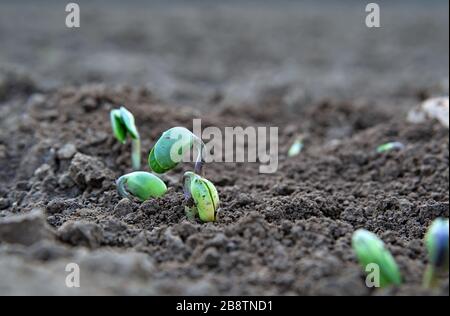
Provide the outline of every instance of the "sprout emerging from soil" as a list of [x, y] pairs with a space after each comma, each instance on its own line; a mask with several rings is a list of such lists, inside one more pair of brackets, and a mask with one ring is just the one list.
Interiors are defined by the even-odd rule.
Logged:
[[303, 140], [301, 137], [298, 137], [291, 146], [288, 152], [288, 157], [293, 157], [299, 155], [304, 147]]
[[381, 153], [393, 150], [401, 150], [405, 148], [404, 144], [400, 142], [388, 142], [377, 147], [377, 152], [380, 153]]
[[428, 253], [429, 262], [424, 278], [424, 286], [428, 288], [436, 286], [438, 282], [438, 278], [449, 271], [449, 220], [438, 218], [432, 224], [429, 228], [425, 237], [425, 242]]
[[195, 165], [195, 172], [200, 175], [203, 163], [202, 158], [203, 142], [195, 135], [187, 129], [183, 127], [173, 127], [163, 133], [150, 152], [148, 159], [148, 164], [153, 171], [157, 173], [164, 173], [174, 168], [182, 161], [183, 157], [193, 146], [197, 146], [198, 156]]
[[164, 182], [159, 178], [157, 176], [147, 172], [140, 171], [136, 171], [122, 176], [116, 181], [118, 193], [124, 198], [133, 199], [133, 196], [141, 201], [149, 200], [147, 199], [161, 197], [167, 192], [167, 188]]
[[352, 245], [355, 252], [360, 263], [364, 269], [370, 264], [375, 264], [379, 267], [380, 275], [379, 274], [380, 287], [384, 287], [392, 284], [397, 285], [401, 284], [401, 277], [399, 269], [393, 257], [386, 247], [383, 241], [374, 234], [364, 229], [359, 229], [353, 234], [352, 241]]
[[216, 221], [220, 202], [217, 190], [213, 184], [208, 180], [192, 172], [186, 172], [183, 177], [184, 187], [184, 192], [186, 200], [185, 206], [186, 214], [189, 219], [193, 219], [198, 214], [200, 219], [204, 222]]
[[216, 221], [219, 208], [219, 198], [217, 190], [211, 182], [200, 175], [203, 167], [202, 151], [204, 147], [203, 141], [187, 129], [183, 127], [173, 127], [163, 133], [151, 150], [148, 159], [148, 163], [151, 169], [157, 173], [164, 173], [176, 167], [183, 159], [186, 154], [195, 146], [198, 151], [194, 172], [185, 172], [183, 179], [183, 186], [185, 198], [185, 206], [186, 214], [189, 219], [194, 219], [197, 214], [203, 222]]
[[134, 115], [124, 107], [120, 107], [120, 109], [114, 109], [110, 112], [110, 116], [112, 128], [114, 134], [117, 139], [123, 144], [125, 144], [128, 133], [132, 141], [132, 152], [131, 156], [132, 162], [132, 166], [134, 170], [139, 170], [141, 166], [141, 152], [140, 137], [137, 129], [135, 125]]

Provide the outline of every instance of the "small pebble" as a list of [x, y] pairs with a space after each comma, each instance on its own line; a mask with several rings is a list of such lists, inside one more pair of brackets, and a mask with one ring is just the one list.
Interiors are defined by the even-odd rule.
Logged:
[[35, 170], [34, 174], [39, 180], [43, 180], [51, 171], [51, 166], [47, 164], [44, 164], [39, 167], [39, 168]]
[[74, 144], [69, 143], [67, 144], [66, 144], [57, 151], [57, 155], [58, 159], [62, 160], [66, 160], [70, 159], [74, 156], [77, 151], [77, 150]]
[[9, 207], [10, 205], [10, 201], [6, 198], [0, 198], [0, 210], [3, 210]]
[[75, 184], [74, 182], [68, 173], [64, 173], [59, 177], [58, 181], [58, 185], [62, 188], [70, 188], [74, 186]]

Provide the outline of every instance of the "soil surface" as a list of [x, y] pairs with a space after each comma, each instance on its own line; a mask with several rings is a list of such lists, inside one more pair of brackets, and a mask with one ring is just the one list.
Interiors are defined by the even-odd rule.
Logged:
[[[120, 12], [120, 5], [95, 9], [105, 14], [97, 19], [90, 13], [71, 41], [65, 28], [51, 28], [51, 17], [37, 23], [34, 29], [13, 16], [34, 16], [36, 8], [10, 4], [0, 10], [0, 40], [7, 49], [0, 51], [0, 275], [0, 294], [40, 294], [294, 295], [449, 295], [448, 275], [434, 291], [420, 287], [427, 260], [422, 239], [432, 219], [449, 216], [449, 130], [436, 121], [413, 124], [406, 121], [407, 112], [428, 96], [448, 95], [448, 1], [424, 7], [394, 7], [386, 12], [386, 28], [371, 34], [363, 25], [347, 29], [349, 23], [364, 16], [354, 4], [338, 11], [334, 5], [319, 7], [310, 4], [292, 15], [292, 2], [276, 8], [249, 1], [245, 6], [181, 5], [151, 7], [148, 28], [141, 28], [145, 16], [137, 3], [128, 9], [137, 14], [133, 24]], [[279, 126], [279, 168], [275, 174], [259, 174], [257, 163], [212, 163], [205, 166], [205, 176], [217, 186], [222, 205], [218, 222], [207, 224], [185, 218], [180, 177], [193, 166], [185, 163], [162, 177], [170, 189], [164, 198], [137, 203], [118, 197], [114, 179], [130, 171], [130, 144], [120, 145], [111, 133], [108, 111], [123, 104], [134, 114], [142, 139], [143, 160], [162, 132], [173, 126], [192, 128], [192, 119], [201, 117], [203, 127]], [[363, 227], [381, 236], [400, 266], [404, 283], [396, 288], [370, 289], [365, 286], [364, 275], [351, 248], [351, 233]], [[78, 263], [81, 273], [81, 288], [68, 288], [65, 284], [67, 263]], [[287, 150], [298, 135], [304, 135], [305, 147], [297, 157], [287, 158]], [[406, 148], [377, 154], [376, 147], [391, 140], [403, 142]], [[100, 22], [117, 15], [113, 32]], [[61, 8], [49, 2], [49, 17]], [[16, 36], [7, 35], [17, 26]]]

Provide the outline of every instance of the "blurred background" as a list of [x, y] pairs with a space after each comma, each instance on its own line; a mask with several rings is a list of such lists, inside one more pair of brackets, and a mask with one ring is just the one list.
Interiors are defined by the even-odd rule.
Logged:
[[274, 97], [290, 107], [324, 99], [351, 100], [362, 98], [379, 102], [386, 100], [393, 104], [415, 100], [422, 94], [448, 94], [449, 54], [449, 1], [375, 1], [381, 6], [381, 28], [368, 29], [365, 25], [365, 5], [371, 1], [258, 1], [252, 0], [214, 1], [99, 1], [78, 0], [81, 10], [81, 28], [71, 29], [65, 27], [65, 5], [70, 1], [14, 1], [0, 0], [0, 84], [13, 78], [39, 90], [53, 89], [65, 85], [79, 85], [93, 82], [148, 87], [158, 98], [176, 105], [209, 106], [220, 104], [255, 104], [268, 97]]

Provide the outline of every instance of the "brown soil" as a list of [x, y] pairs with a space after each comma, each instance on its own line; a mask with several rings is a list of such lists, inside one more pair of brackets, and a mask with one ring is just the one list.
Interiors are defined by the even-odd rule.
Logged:
[[[202, 294], [345, 294], [355, 295], [387, 293], [409, 294], [430, 293], [419, 288], [426, 260], [422, 239], [429, 222], [439, 216], [448, 217], [449, 144], [448, 130], [436, 123], [409, 125], [403, 118], [389, 117], [389, 113], [371, 107], [327, 103], [315, 105], [314, 110], [297, 114], [280, 112], [274, 122], [271, 113], [275, 104], [261, 105], [267, 115], [254, 116], [252, 107], [236, 110], [227, 106], [200, 116], [188, 107], [174, 113], [169, 107], [154, 100], [148, 91], [123, 88], [109, 89], [99, 86], [87, 86], [80, 89], [70, 88], [46, 95], [34, 95], [22, 110], [7, 112], [7, 132], [0, 140], [4, 149], [0, 170], [1, 196], [11, 204], [1, 213], [2, 218], [36, 209], [44, 210], [47, 221], [53, 228], [59, 241], [70, 245], [133, 251], [146, 254], [153, 260], [154, 269], [146, 281], [160, 280], [163, 285], [156, 293], [189, 293], [190, 286], [201, 286], [195, 290]], [[302, 132], [308, 135], [306, 150], [295, 158], [287, 159], [281, 155], [279, 171], [271, 176], [258, 174], [258, 164], [212, 164], [206, 166], [206, 176], [217, 185], [222, 200], [222, 210], [218, 223], [187, 222], [183, 211], [181, 187], [177, 180], [184, 170], [193, 166], [185, 165], [163, 177], [171, 187], [166, 197], [139, 204], [119, 199], [113, 180], [129, 170], [129, 147], [118, 144], [110, 133], [108, 114], [111, 108], [126, 103], [136, 116], [143, 140], [144, 155], [162, 131], [173, 126], [190, 126], [193, 118], [202, 117], [205, 126], [286, 126], [280, 132], [280, 149], [284, 152], [292, 139], [295, 123], [301, 120], [309, 122]], [[362, 275], [350, 246], [352, 231], [362, 226], [380, 235], [386, 242], [401, 266], [405, 282], [401, 288], [374, 292], [364, 286]], [[406, 150], [379, 154], [374, 151], [375, 145], [396, 139], [406, 144]], [[329, 142], [329, 133], [345, 126], [346, 135], [337, 142]], [[45, 265], [46, 261], [61, 260], [59, 255], [33, 259]], [[188, 289], [180, 288], [173, 281], [179, 278], [186, 281]], [[437, 293], [449, 293], [447, 280]], [[77, 151], [60, 150], [67, 144], [73, 144]]]
[[[254, 51], [222, 51], [214, 40], [204, 44], [211, 49], [188, 57], [197, 67], [204, 56], [219, 55], [225, 66], [236, 63], [235, 76], [228, 73], [222, 84], [208, 86], [215, 93], [183, 97], [182, 92], [202, 91], [202, 80], [188, 87], [179, 82], [194, 80], [186, 74], [206, 74], [207, 69], [180, 65], [184, 75], [170, 73], [183, 79], [174, 85], [181, 89], [166, 99], [148, 87], [116, 85], [108, 76], [123, 73], [119, 66], [96, 77], [102, 84], [78, 84], [88, 73], [90, 65], [68, 64], [67, 68], [52, 64], [56, 87], [20, 72], [0, 70], [0, 294], [116, 294], [263, 295], [449, 295], [448, 275], [436, 290], [424, 290], [420, 285], [427, 260], [422, 239], [432, 219], [449, 216], [449, 130], [434, 121], [414, 125], [406, 122], [406, 112], [427, 95], [448, 93], [448, 87], [440, 85], [449, 75], [434, 54], [444, 52], [448, 69], [448, 30], [443, 32], [438, 21], [418, 9], [416, 30], [436, 29], [436, 39], [426, 35], [420, 37], [422, 50], [402, 58], [403, 49], [397, 48], [395, 37], [402, 38], [404, 47], [415, 47], [403, 34], [414, 34], [410, 28], [399, 27], [385, 46], [386, 56], [369, 56], [368, 68], [358, 68], [364, 57], [330, 53], [326, 46], [340, 41], [336, 33], [346, 27], [332, 19], [331, 26], [336, 26], [335, 34], [322, 34], [324, 46], [317, 53], [313, 46], [305, 50], [318, 61], [297, 60], [297, 65], [313, 78], [312, 87], [291, 103], [287, 97], [301, 83], [293, 82], [258, 90], [258, 98], [235, 98], [227, 87], [240, 76], [238, 67], [252, 73]], [[222, 207], [219, 220], [214, 223], [189, 222], [184, 214], [182, 190], [179, 181], [183, 171], [193, 168], [188, 163], [161, 177], [171, 187], [164, 198], [138, 203], [119, 199], [114, 180], [130, 170], [130, 145], [123, 146], [113, 138], [109, 123], [109, 110], [123, 104], [134, 113], [142, 139], [142, 154], [144, 158], [162, 131], [174, 126], [192, 127], [192, 119], [201, 117], [203, 126], [279, 126], [280, 162], [278, 172], [268, 175], [258, 174], [258, 164], [235, 164], [213, 163], [205, 166], [206, 175], [218, 188]], [[362, 227], [376, 233], [385, 241], [401, 268], [404, 284], [397, 288], [372, 290], [365, 286], [363, 273], [351, 248], [351, 233]], [[221, 42], [227, 36], [247, 47], [269, 42], [255, 40], [268, 11], [257, 18], [250, 12], [228, 15], [209, 31]], [[175, 55], [189, 52], [190, 36], [221, 12], [218, 8], [196, 29], [201, 10], [182, 16], [186, 34], [180, 28], [167, 30], [184, 39]], [[285, 53], [290, 45], [280, 34], [298, 29], [297, 24], [274, 18], [273, 39]], [[81, 289], [65, 288], [65, 267], [71, 261], [81, 266]], [[173, 43], [156, 47], [148, 46], [152, 37], [145, 32], [138, 39], [142, 51], [153, 51], [158, 57], [173, 48]], [[336, 82], [330, 79], [328, 71], [341, 62], [335, 69], [354, 69], [353, 81]], [[286, 152], [298, 133], [305, 136], [305, 148], [298, 157], [286, 158]], [[402, 141], [407, 147], [403, 150], [378, 154], [375, 147], [389, 141]], [[230, 25], [248, 13], [250, 28], [240, 34]], [[285, 61], [290, 58], [262, 46], [262, 62], [274, 62], [272, 54]], [[388, 70], [395, 62], [408, 64], [401, 80]], [[93, 36], [80, 46], [80, 56], [90, 56], [90, 47], [99, 38]], [[29, 54], [23, 60], [41, 76], [47, 76]], [[300, 39], [313, 35], [315, 21], [304, 19], [308, 27]], [[345, 91], [344, 96], [330, 97], [325, 91]], [[126, 32], [112, 41], [128, 40], [131, 35]], [[366, 90], [353, 84], [376, 82]], [[167, 22], [170, 26], [178, 15], [171, 11]], [[144, 72], [157, 82], [161, 73]], [[365, 36], [356, 32], [347, 44]], [[359, 44], [351, 47], [352, 52], [363, 51]], [[13, 55], [13, 49], [2, 52], [8, 58]], [[438, 48], [424, 50], [430, 42]], [[439, 29], [447, 37], [442, 44]], [[133, 74], [125, 79], [141, 80]], [[281, 18], [283, 10], [273, 14]], [[198, 102], [199, 106], [181, 105]], [[33, 45], [47, 45], [36, 40]], [[75, 84], [64, 86], [66, 80]], [[111, 52], [119, 52], [113, 45]]]

